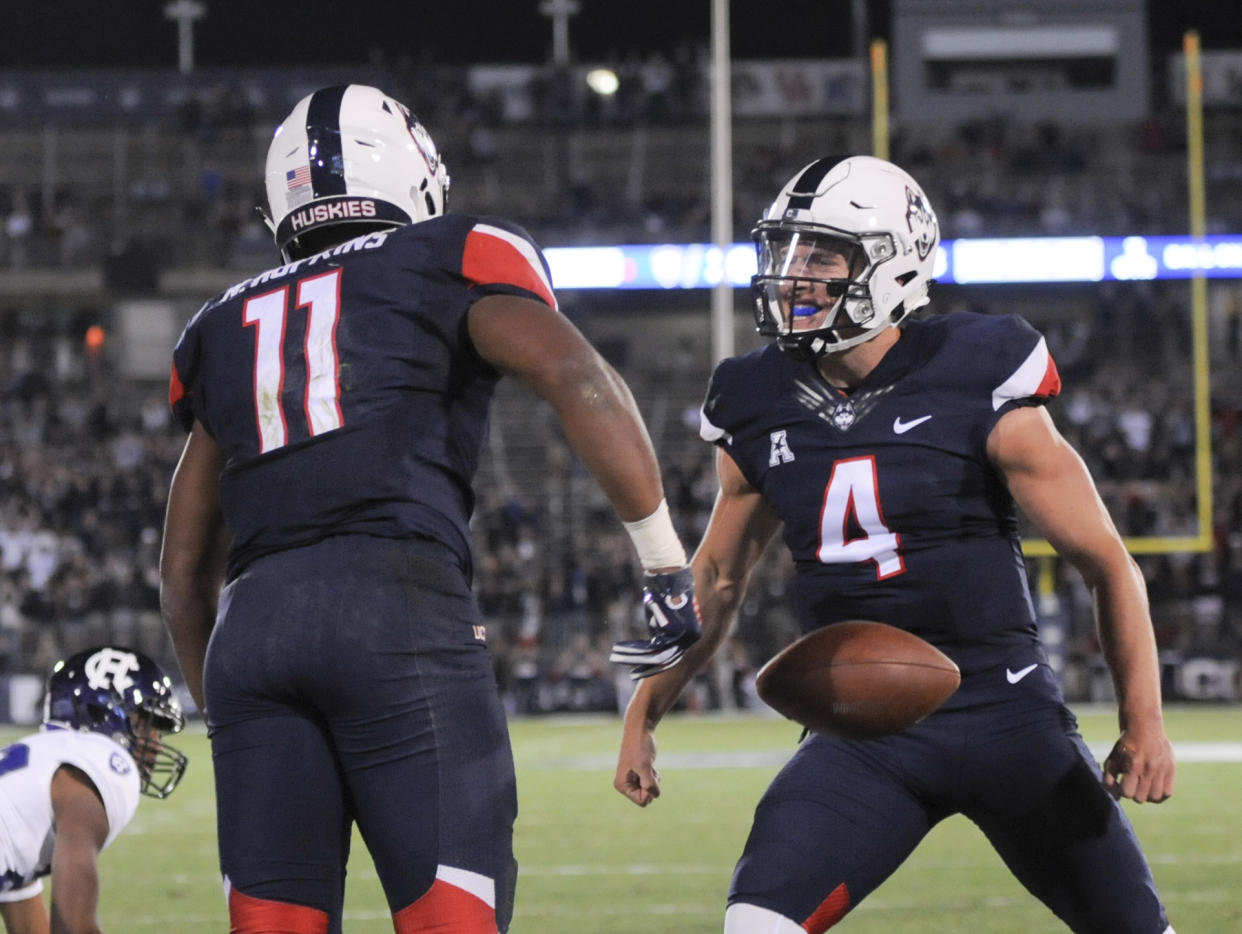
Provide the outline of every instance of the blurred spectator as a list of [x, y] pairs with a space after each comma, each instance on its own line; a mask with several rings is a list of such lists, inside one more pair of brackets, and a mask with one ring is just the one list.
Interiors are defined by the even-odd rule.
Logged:
[[[131, 634], [165, 664], [152, 584], [167, 485], [183, 440], [169, 423], [163, 387], [108, 378], [97, 389], [81, 355], [81, 332], [53, 325], [41, 307], [0, 311], [0, 663], [40, 670], [92, 634]], [[464, 210], [475, 197], [524, 222], [544, 244], [705, 241], [709, 235], [707, 87], [704, 46], [685, 45], [669, 56], [614, 55], [620, 86], [607, 114], [584, 131], [585, 88], [570, 69], [548, 67], [538, 76], [531, 122], [509, 121], [498, 97], [473, 97], [459, 69], [426, 60], [391, 63], [414, 91], [408, 96], [448, 150], [466, 152], [451, 194]], [[582, 490], [581, 469], [545, 417], [532, 413], [521, 436], [489, 449], [473, 527], [483, 543], [474, 583], [493, 627], [498, 675], [514, 709], [532, 713], [618, 700], [613, 672], [598, 669], [598, 644], [639, 625], [628, 541]], [[1068, 390], [1051, 411], [1068, 438], [1085, 456], [1124, 535], [1179, 536], [1197, 532], [1193, 461], [1196, 441], [1184, 283], [1106, 284], [1070, 299], [1050, 293], [1046, 317], [1031, 319], [1044, 330]], [[124, 138], [131, 161], [102, 188], [88, 188], [91, 152], [62, 151], [62, 177], [80, 179], [71, 190], [44, 192], [37, 176], [2, 193], [3, 262], [12, 267], [84, 265], [137, 231], [159, 243], [177, 243], [177, 261], [217, 268], [275, 252], [254, 211], [252, 128], [256, 103], [239, 84], [188, 96], [168, 128], [145, 127]], [[894, 136], [894, 158], [918, 167], [948, 236], [1173, 233], [1187, 228], [1179, 115], [1158, 114], [1120, 134], [1066, 121], [1030, 126], [1007, 116]], [[1242, 645], [1242, 378], [1232, 368], [1214, 373], [1212, 419], [1217, 549], [1202, 556], [1170, 555], [1145, 562], [1162, 641]], [[659, 442], [669, 503], [686, 544], [697, 542], [714, 502], [715, 480], [710, 450], [695, 434], [708, 361], [676, 343], [666, 365], [635, 376], [635, 389], [649, 409], [657, 398], [670, 414]], [[848, 116], [735, 121], [735, 238], [745, 240], [770, 191], [816, 153], [866, 151], [871, 143], [864, 122]], [[797, 636], [778, 548], [758, 568], [729, 651], [731, 672], [699, 695], [743, 707], [752, 659], [767, 657]], [[1242, 117], [1216, 112], [1208, 206], [1217, 226], [1238, 230]], [[1221, 348], [1229, 361], [1242, 357], [1242, 302], [1229, 286], [1222, 304]], [[1081, 586], [1065, 580], [1062, 602], [1083, 652], [1093, 651]], [[936, 302], [987, 302], [946, 288]]]
[[29, 244], [34, 227], [34, 220], [26, 191], [19, 188], [14, 192], [3, 222], [8, 264], [15, 269], [25, 267], [29, 261]]

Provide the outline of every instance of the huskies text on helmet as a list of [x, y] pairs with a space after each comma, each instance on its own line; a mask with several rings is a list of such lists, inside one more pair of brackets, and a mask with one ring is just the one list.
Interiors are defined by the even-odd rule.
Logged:
[[265, 175], [269, 225], [273, 227], [276, 243], [286, 261], [304, 257], [370, 230], [397, 227], [444, 214], [450, 177], [429, 133], [407, 107], [375, 88], [358, 84], [324, 88], [301, 99], [276, 131], [268, 152]]
[[812, 359], [859, 345], [901, 321], [911, 312], [927, 303], [939, 238], [938, 222], [927, 197], [912, 177], [896, 165], [874, 157], [856, 156], [840, 160], [822, 158], [804, 167], [784, 187], [752, 232], [758, 252], [758, 273], [752, 280], [755, 320], [760, 334], [777, 337], [783, 349]]
[[57, 663], [47, 679], [43, 720], [47, 727], [99, 733], [109, 737], [128, 750], [138, 766], [142, 793], [158, 798], [167, 797], [180, 781], [188, 762], [184, 754], [165, 744], [152, 731], [164, 734], [178, 733], [186, 723], [170, 679], [157, 663], [139, 651], [119, 646], [99, 646], [78, 653]]

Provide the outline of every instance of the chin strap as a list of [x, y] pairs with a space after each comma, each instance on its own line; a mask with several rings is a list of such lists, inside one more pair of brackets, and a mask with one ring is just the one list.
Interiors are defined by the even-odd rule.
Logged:
[[[850, 349], [865, 343], [884, 332], [888, 328], [878, 328], [870, 331], [865, 340], [837, 349], [836, 345], [821, 333], [796, 335], [792, 334], [781, 335], [778, 339], [779, 346], [795, 360], [814, 362], [831, 353]], [[898, 304], [890, 314], [889, 327], [897, 327], [909, 316], [911, 309], [907, 310], [904, 304]]]
[[261, 205], [255, 205], [254, 210], [261, 218], [265, 225], [274, 236], [276, 232], [276, 226], [267, 210]]
[[778, 339], [779, 347], [792, 358], [800, 361], [815, 362], [830, 352], [830, 344], [823, 336], [805, 336], [801, 337], [783, 336]]

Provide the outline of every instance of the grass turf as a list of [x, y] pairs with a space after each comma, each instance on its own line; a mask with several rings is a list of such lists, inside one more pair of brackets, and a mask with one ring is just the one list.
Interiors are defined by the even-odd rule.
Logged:
[[[774, 718], [675, 715], [662, 724], [659, 734], [663, 797], [648, 809], [637, 809], [610, 788], [620, 723], [616, 718], [516, 719], [511, 729], [518, 768], [520, 811], [514, 844], [521, 865], [513, 934], [678, 934], [719, 931], [730, 872], [744, 841], [754, 804], [780, 763], [792, 750], [799, 731], [787, 722]], [[165, 802], [144, 800], [133, 822], [101, 860], [104, 889], [100, 914], [105, 930], [146, 934], [224, 930], [227, 922], [217, 868], [209, 749], [201, 728], [193, 729], [178, 742], [192, 762], [182, 787]], [[1242, 902], [1235, 891], [1242, 874], [1242, 761], [1224, 761], [1208, 746], [1182, 756], [1176, 796], [1161, 806], [1126, 804], [1176, 928], [1200, 934], [1242, 931]], [[977, 830], [963, 818], [939, 824], [901, 869], [843, 921], [838, 929], [865, 934], [966, 930], [1019, 934], [1064, 930], [1057, 920], [1018, 885]], [[345, 930], [354, 934], [387, 934], [393, 928], [370, 858], [356, 835], [347, 891]], [[1242, 742], [1242, 707], [1175, 707], [1167, 712], [1169, 732], [1177, 743], [1234, 743]], [[1095, 747], [1115, 739], [1113, 715], [1098, 709], [1081, 708], [1082, 733]], [[22, 731], [5, 727], [0, 742], [8, 742]]]

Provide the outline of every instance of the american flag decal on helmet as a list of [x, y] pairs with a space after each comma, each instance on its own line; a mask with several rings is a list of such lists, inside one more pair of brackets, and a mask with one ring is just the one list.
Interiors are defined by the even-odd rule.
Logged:
[[311, 182], [311, 175], [309, 166], [300, 166], [297, 168], [286, 172], [286, 178], [287, 188], [290, 189], [303, 185], [309, 185]]

